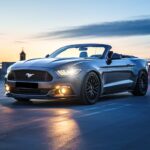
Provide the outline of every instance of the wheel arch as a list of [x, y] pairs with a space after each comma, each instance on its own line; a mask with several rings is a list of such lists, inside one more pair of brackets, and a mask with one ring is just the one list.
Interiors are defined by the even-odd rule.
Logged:
[[143, 68], [139, 70], [137, 74], [134, 86], [136, 85], [138, 78], [141, 72], [145, 72], [147, 75], [148, 77], [148, 73], [146, 69]]
[[137, 78], [138, 79], [139, 74], [142, 72], [146, 73], [148, 77], [148, 73], [146, 69], [142, 69], [140, 70], [139, 70]]
[[88, 71], [86, 75], [91, 72], [97, 73], [96, 74], [101, 81], [102, 79], [101, 78], [101, 74], [97, 71], [95, 70], [92, 70]]
[[138, 72], [140, 73], [141, 72], [145, 72], [148, 76], [148, 73], [146, 69], [142, 69]]

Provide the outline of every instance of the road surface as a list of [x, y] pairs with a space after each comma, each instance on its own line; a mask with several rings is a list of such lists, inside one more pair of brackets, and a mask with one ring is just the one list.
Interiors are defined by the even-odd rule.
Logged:
[[0, 82], [0, 150], [69, 150], [142, 150], [150, 150], [150, 88], [146, 97], [135, 97], [127, 93], [120, 94], [104, 97], [95, 105], [89, 106], [85, 106], [75, 101], [66, 101], [62, 100], [58, 101], [34, 101], [28, 104], [15, 102], [13, 99], [4, 97], [3, 84], [4, 83]]

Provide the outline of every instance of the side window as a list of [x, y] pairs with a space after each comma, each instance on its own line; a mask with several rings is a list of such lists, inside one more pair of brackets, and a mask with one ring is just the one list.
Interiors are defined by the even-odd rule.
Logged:
[[105, 49], [102, 47], [88, 47], [88, 52], [87, 50], [88, 54], [88, 57], [97, 56], [101, 56], [103, 53]]

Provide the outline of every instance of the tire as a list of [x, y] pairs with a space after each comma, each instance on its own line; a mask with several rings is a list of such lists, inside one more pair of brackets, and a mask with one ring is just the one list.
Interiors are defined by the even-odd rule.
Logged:
[[21, 102], [29, 102], [30, 100], [31, 99], [20, 98], [19, 99], [15, 99], [16, 101]]
[[98, 76], [95, 72], [91, 72], [87, 74], [83, 82], [83, 85], [81, 91], [81, 100], [83, 104], [90, 105], [94, 104], [98, 101], [100, 94], [101, 88], [101, 84], [100, 80]]
[[135, 96], [145, 96], [147, 92], [148, 88], [148, 76], [147, 72], [143, 71], [141, 71], [138, 76], [138, 78], [134, 89], [131, 93]]

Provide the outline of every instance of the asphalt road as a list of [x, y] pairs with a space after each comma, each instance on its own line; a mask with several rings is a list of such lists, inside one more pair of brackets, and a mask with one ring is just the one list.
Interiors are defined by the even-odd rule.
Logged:
[[127, 93], [120, 94], [104, 97], [95, 105], [89, 106], [85, 106], [75, 101], [34, 101], [28, 104], [24, 103], [20, 103], [16, 102], [12, 99], [4, 97], [3, 94], [2, 82], [0, 82], [0, 150], [69, 150], [139, 150], [150, 150], [150, 87], [147, 96], [143, 97], [135, 97]]

